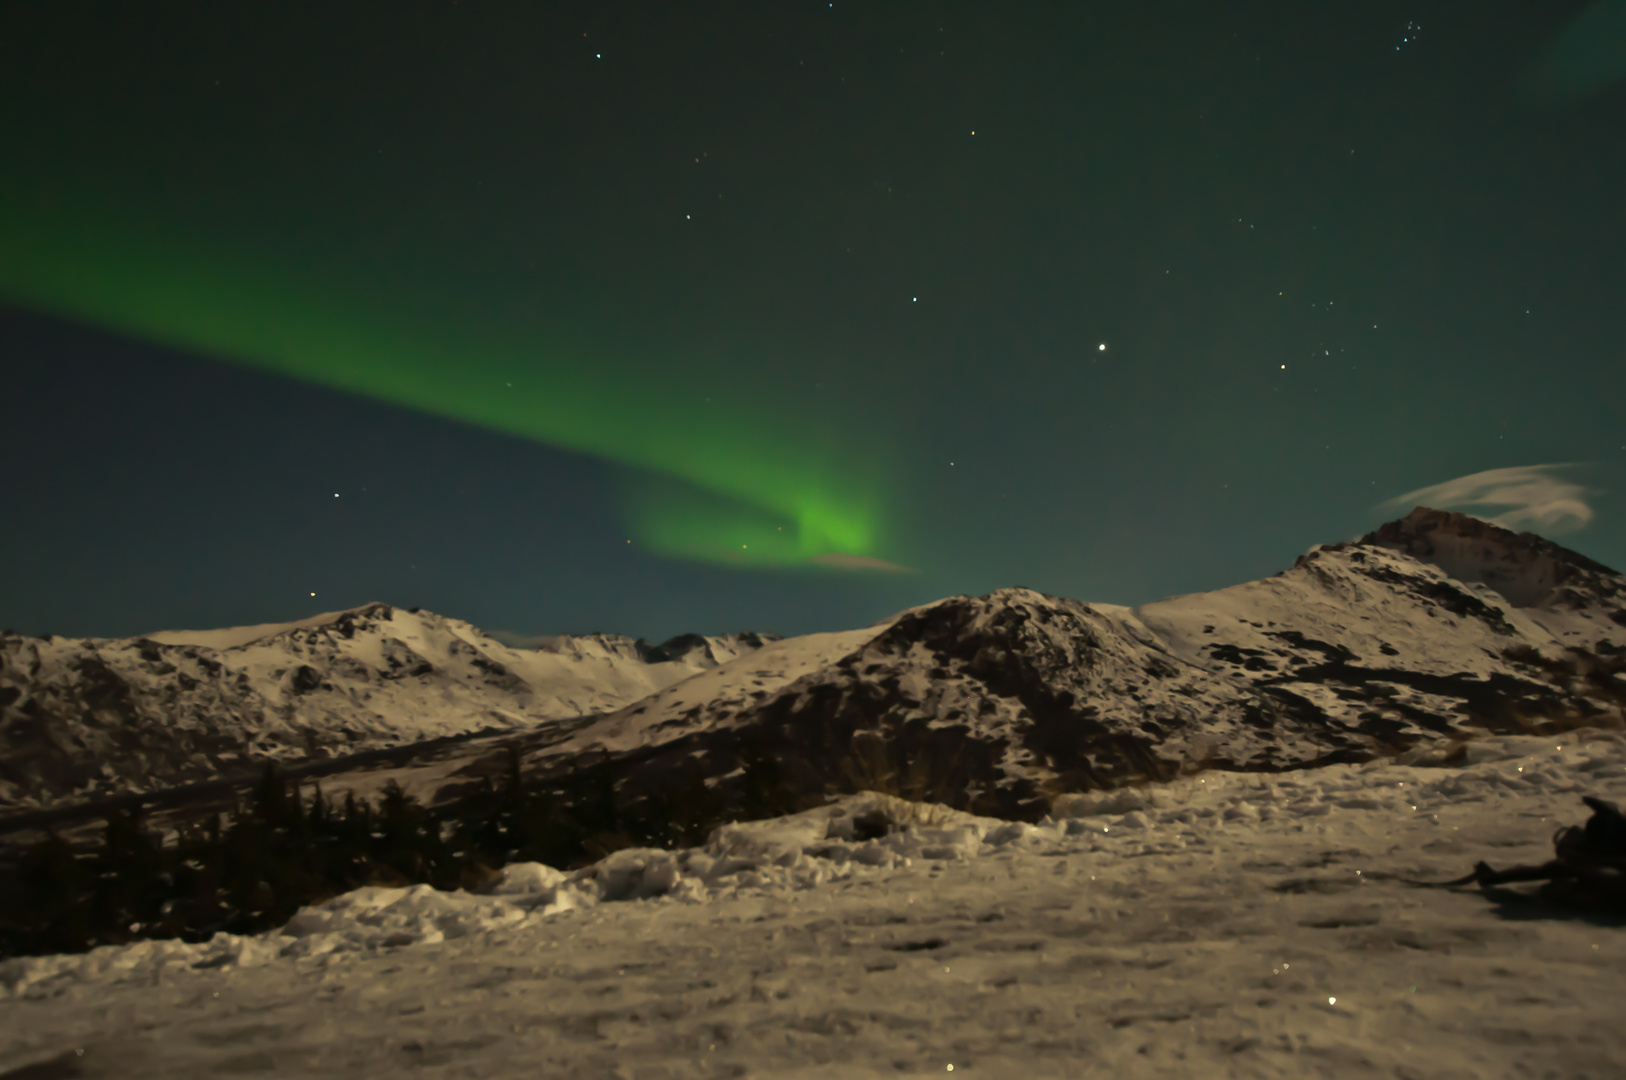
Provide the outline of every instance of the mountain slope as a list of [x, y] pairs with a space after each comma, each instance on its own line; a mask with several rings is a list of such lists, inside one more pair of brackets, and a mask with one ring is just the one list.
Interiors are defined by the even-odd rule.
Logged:
[[[1037, 819], [1057, 792], [1105, 788], [1207, 768], [1271, 771], [1429, 751], [1486, 732], [1544, 731], [1590, 724], [1619, 726], [1626, 697], [1626, 577], [1553, 543], [1461, 515], [1421, 509], [1356, 541], [1317, 547], [1271, 578], [1134, 607], [1084, 603], [1017, 588], [929, 603], [860, 630], [796, 637], [677, 638], [658, 648], [610, 635], [546, 640], [540, 648], [513, 648], [460, 621], [376, 605], [283, 625], [110, 641], [0, 637], [0, 807], [55, 805], [110, 791], [148, 790], [240, 769], [245, 757], [298, 758], [489, 729], [546, 735], [512, 741], [530, 774], [561, 778], [572, 766], [612, 771], [620, 796], [633, 804], [698, 777], [728, 798], [740, 793], [749, 761], [782, 786], [779, 797], [810, 805], [837, 789], [884, 785], [991, 816]], [[439, 793], [491, 775], [491, 746], [470, 747], [429, 772]]]
[[[852, 651], [808, 669], [797, 638], [705, 674], [717, 686], [760, 685], [750, 694], [694, 695], [684, 683], [597, 720], [535, 756], [543, 771], [595, 754], [611, 759], [629, 797], [687, 768], [737, 783], [744, 744], [755, 746], [810, 800], [850, 775], [930, 776], [936, 786], [920, 793], [985, 813], [1032, 819], [1043, 813], [1049, 792], [1113, 786], [1142, 778], [1163, 779], [1200, 767], [1271, 771], [1366, 759], [1484, 733], [1619, 722], [1626, 685], [1626, 577], [1547, 541], [1459, 515], [1421, 509], [1356, 541], [1319, 547], [1273, 578], [1132, 608], [1087, 604], [1019, 588], [943, 600], [902, 614], [848, 640]], [[1468, 579], [1453, 578], [1437, 558]]]
[[684, 636], [658, 646], [613, 635], [563, 636], [526, 650], [510, 647], [466, 623], [430, 613], [374, 604], [290, 623], [212, 631], [172, 631], [131, 639], [68, 639], [0, 635], [0, 808], [19, 809], [67, 799], [207, 779], [241, 768], [251, 758], [298, 760], [490, 729], [530, 730], [540, 724], [615, 709], [684, 678], [754, 651], [774, 635]]

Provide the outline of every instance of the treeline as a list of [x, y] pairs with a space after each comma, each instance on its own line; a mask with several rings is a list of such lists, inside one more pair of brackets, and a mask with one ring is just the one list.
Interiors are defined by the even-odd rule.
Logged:
[[699, 846], [719, 823], [771, 817], [807, 808], [781, 781], [776, 758], [758, 747], [739, 752], [744, 771], [734, 797], [726, 801], [695, 772], [635, 799], [617, 799], [610, 765], [573, 770], [563, 784], [550, 787], [522, 778], [518, 755], [511, 751], [505, 776], [446, 806], [428, 809], [391, 782], [376, 803], [346, 795], [342, 803], [328, 800], [317, 785], [307, 799], [299, 784], [268, 767], [245, 804], [182, 825], [168, 842], [147, 826], [140, 808], [110, 815], [95, 850], [77, 851], [54, 831], [0, 873], [0, 957], [74, 952], [151, 937], [204, 942], [220, 931], [248, 935], [281, 926], [300, 908], [363, 886], [427, 883], [439, 889], [480, 889], [511, 861], [535, 861], [566, 870], [594, 863], [612, 851], [633, 846], [677, 848]]

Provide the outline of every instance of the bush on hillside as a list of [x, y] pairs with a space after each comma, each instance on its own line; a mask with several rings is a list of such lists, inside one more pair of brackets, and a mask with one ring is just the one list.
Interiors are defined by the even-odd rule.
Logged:
[[0, 957], [76, 952], [150, 937], [203, 942], [218, 932], [259, 933], [283, 924], [300, 908], [366, 885], [429, 884], [439, 889], [481, 889], [509, 862], [534, 861], [567, 870], [591, 864], [620, 848], [699, 846], [720, 823], [775, 816], [802, 808], [783, 787], [774, 756], [749, 745], [741, 751], [741, 795], [730, 804], [708, 785], [696, 766], [641, 799], [634, 813], [617, 796], [611, 763], [572, 769], [560, 786], [525, 781], [513, 749], [502, 777], [443, 807], [427, 809], [392, 781], [374, 803], [348, 795], [336, 805], [317, 787], [308, 795], [269, 765], [243, 805], [183, 824], [168, 838], [149, 827], [140, 808], [111, 813], [93, 850], [78, 851], [52, 831], [0, 874]]

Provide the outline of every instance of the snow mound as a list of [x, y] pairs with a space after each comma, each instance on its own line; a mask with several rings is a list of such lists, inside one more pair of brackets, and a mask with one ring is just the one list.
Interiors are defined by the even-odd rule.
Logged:
[[1210, 773], [1153, 789], [1058, 800], [1056, 813], [1037, 824], [1004, 821], [875, 793], [861, 793], [797, 815], [718, 827], [702, 847], [680, 851], [642, 848], [620, 850], [591, 866], [568, 872], [535, 863], [510, 864], [490, 893], [440, 892], [424, 884], [405, 888], [363, 888], [301, 910], [280, 930], [253, 936], [218, 934], [208, 942], [150, 941], [100, 948], [86, 954], [18, 958], [0, 963], [0, 999], [51, 994], [73, 984], [157, 978], [162, 972], [286, 963], [329, 965], [355, 953], [493, 935], [541, 921], [578, 916], [603, 904], [698, 904], [744, 896], [781, 897], [859, 878], [882, 885], [889, 874], [918, 860], [940, 862], [1082, 853], [1104, 865], [1122, 858], [1200, 850], [1232, 838], [1254, 840], [1320, 828], [1328, 817], [1357, 815], [1366, 835], [1383, 834], [1400, 817], [1435, 821], [1470, 804], [1482, 810], [1532, 805], [1540, 798], [1575, 795], [1568, 821], [1582, 819], [1581, 793], [1619, 800], [1626, 796], [1626, 740], [1619, 733], [1585, 730], [1554, 737], [1504, 737], [1480, 743], [1472, 761], [1446, 768], [1375, 762], [1280, 774]]

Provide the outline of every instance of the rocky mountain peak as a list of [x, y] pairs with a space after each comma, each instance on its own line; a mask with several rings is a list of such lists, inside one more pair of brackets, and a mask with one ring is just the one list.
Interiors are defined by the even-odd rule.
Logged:
[[1406, 517], [1384, 524], [1358, 542], [1388, 548], [1436, 566], [1458, 581], [1484, 584], [1502, 595], [1517, 608], [1558, 606], [1573, 608], [1626, 597], [1626, 578], [1616, 571], [1533, 533], [1513, 531], [1470, 515], [1418, 506]]

